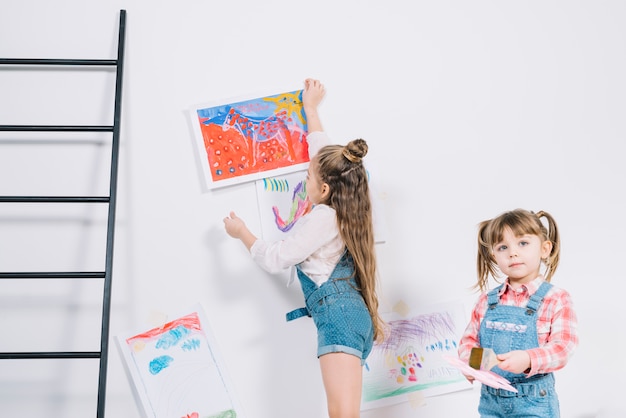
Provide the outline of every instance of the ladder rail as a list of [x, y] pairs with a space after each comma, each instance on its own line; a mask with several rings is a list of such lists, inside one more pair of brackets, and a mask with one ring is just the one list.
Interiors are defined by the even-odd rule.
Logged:
[[126, 22], [126, 10], [121, 10], [120, 14], [116, 78], [112, 148], [111, 152], [112, 156], [110, 169], [109, 214], [108, 218], [106, 252], [104, 286], [102, 308], [102, 322], [98, 389], [97, 418], [104, 418], [107, 376], [110, 322], [112, 279], [112, 273], [114, 249], [114, 241], [119, 163], [119, 155], [121, 124], [122, 96]]

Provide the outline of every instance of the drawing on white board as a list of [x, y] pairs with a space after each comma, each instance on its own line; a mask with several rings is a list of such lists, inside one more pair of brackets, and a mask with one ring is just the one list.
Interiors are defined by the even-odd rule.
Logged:
[[384, 340], [375, 345], [365, 364], [363, 375], [363, 393], [362, 410], [405, 402], [411, 394], [418, 393], [424, 396], [433, 396], [471, 388], [470, 384], [458, 369], [449, 364], [444, 356], [451, 353], [456, 354], [460, 337], [462, 333], [463, 316], [461, 307], [451, 304], [422, 313], [400, 316], [394, 313], [381, 314], [389, 327]]
[[197, 305], [194, 309], [158, 327], [117, 336], [117, 343], [125, 363], [126, 370], [145, 418], [242, 418], [243, 416], [220, 358], [215, 341], [210, 331], [201, 306]]

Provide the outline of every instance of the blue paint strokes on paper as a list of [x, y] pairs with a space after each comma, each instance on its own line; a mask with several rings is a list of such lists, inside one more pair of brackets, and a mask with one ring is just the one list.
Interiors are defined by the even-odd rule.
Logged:
[[181, 325], [169, 331], [162, 337], [157, 341], [156, 346], [157, 349], [164, 349], [166, 350], [178, 344], [181, 340], [185, 338], [190, 334], [190, 330]]
[[155, 375], [159, 373], [170, 365], [174, 359], [171, 356], [166, 355], [155, 358], [149, 364], [149, 368], [151, 375]]
[[201, 345], [201, 341], [198, 339], [194, 338], [188, 340], [183, 343], [181, 347], [183, 351], [190, 351], [198, 349]]

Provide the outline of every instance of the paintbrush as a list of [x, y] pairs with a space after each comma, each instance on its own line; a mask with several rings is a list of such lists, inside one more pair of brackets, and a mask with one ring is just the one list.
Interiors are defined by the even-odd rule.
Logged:
[[479, 347], [475, 347], [471, 349], [469, 361], [469, 365], [474, 369], [479, 370], [490, 370], [500, 362], [497, 358], [496, 353], [492, 349]]

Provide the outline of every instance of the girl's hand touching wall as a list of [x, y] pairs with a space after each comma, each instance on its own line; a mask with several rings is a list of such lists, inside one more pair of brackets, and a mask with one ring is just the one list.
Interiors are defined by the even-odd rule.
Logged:
[[257, 239], [257, 237], [250, 232], [245, 223], [241, 218], [237, 217], [234, 212], [230, 212], [230, 216], [224, 218], [224, 223], [226, 232], [232, 237], [241, 240], [248, 250], [249, 250]]

